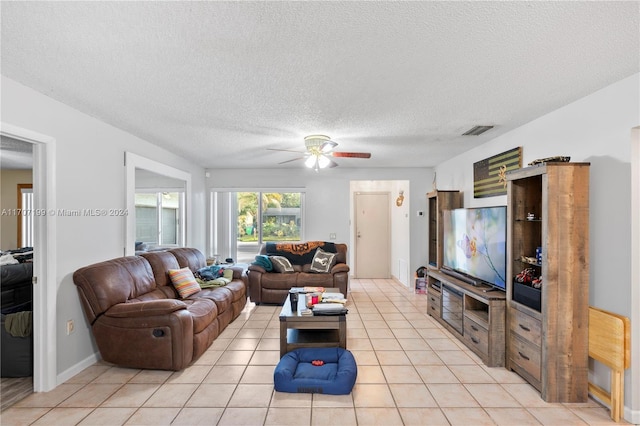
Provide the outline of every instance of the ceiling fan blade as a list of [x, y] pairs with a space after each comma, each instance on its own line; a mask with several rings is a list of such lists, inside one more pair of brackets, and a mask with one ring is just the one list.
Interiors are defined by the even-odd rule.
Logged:
[[277, 151], [290, 152], [301, 153], [305, 153], [305, 151], [295, 150], [284, 149], [266, 148], [268, 150]]
[[295, 161], [304, 159], [306, 157], [298, 157], [296, 158], [280, 162], [277, 164], [283, 164]]
[[345, 158], [369, 158], [371, 157], [371, 153], [359, 152], [331, 152], [330, 155], [334, 157]]
[[335, 142], [328, 140], [330, 141], [327, 141], [323, 144], [321, 145], [319, 151], [325, 154], [326, 154], [330, 153], [338, 144]]
[[333, 168], [338, 166], [338, 164], [332, 160], [330, 160], [330, 162], [328, 166], [326, 167], [329, 168]]

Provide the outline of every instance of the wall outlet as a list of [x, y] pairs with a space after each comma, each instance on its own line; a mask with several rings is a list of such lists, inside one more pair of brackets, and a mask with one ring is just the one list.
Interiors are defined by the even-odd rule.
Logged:
[[69, 335], [72, 333], [73, 333], [75, 327], [74, 325], [74, 321], [72, 320], [68, 320], [66, 324], [66, 334]]
[[336, 233], [330, 233], [329, 238], [329, 239], [334, 240], [337, 238], [336, 235]]

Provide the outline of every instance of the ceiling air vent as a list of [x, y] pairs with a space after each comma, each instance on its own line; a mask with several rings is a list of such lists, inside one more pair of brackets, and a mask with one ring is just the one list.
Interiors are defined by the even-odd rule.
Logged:
[[465, 136], [468, 135], [472, 135], [477, 136], [493, 128], [495, 126], [481, 125], [479, 126], [475, 126], [464, 133], [461, 135]]

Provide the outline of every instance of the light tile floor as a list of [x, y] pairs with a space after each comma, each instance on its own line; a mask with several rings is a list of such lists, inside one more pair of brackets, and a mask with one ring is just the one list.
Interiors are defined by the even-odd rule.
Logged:
[[279, 359], [279, 307], [249, 304], [243, 312], [193, 365], [180, 372], [154, 371], [121, 368], [98, 362], [50, 392], [33, 394], [0, 414], [2, 426], [15, 425], [293, 425], [589, 425], [614, 424], [607, 410], [594, 401], [578, 404], [546, 404], [534, 389], [517, 375], [502, 368], [487, 368], [479, 358], [426, 314], [426, 296], [416, 294], [391, 280], [353, 280], [350, 284], [347, 345], [358, 362], [358, 378], [352, 394], [343, 396], [280, 393], [273, 390], [273, 371]]

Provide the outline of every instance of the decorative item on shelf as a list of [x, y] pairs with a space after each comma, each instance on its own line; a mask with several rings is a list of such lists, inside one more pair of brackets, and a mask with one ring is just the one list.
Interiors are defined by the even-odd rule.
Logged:
[[536, 260], [538, 264], [542, 264], [542, 247], [537, 247], [536, 250]]
[[552, 162], [569, 162], [571, 157], [569, 156], [555, 156], [553, 157], [549, 157], [545, 158], [537, 159], [533, 161], [528, 164], [530, 166]]
[[516, 282], [524, 284], [531, 284], [534, 278], [534, 276], [535, 272], [533, 268], [526, 268], [523, 270], [518, 274], [517, 274], [515, 278]]
[[396, 200], [396, 206], [400, 207], [403, 205], [404, 197], [404, 192], [405, 191], [401, 190], [399, 191], [399, 195]]
[[542, 286], [542, 277], [540, 276], [532, 281], [532, 287], [537, 288], [535, 289], [540, 289]]
[[535, 214], [531, 212], [527, 214], [527, 220], [535, 220]]

